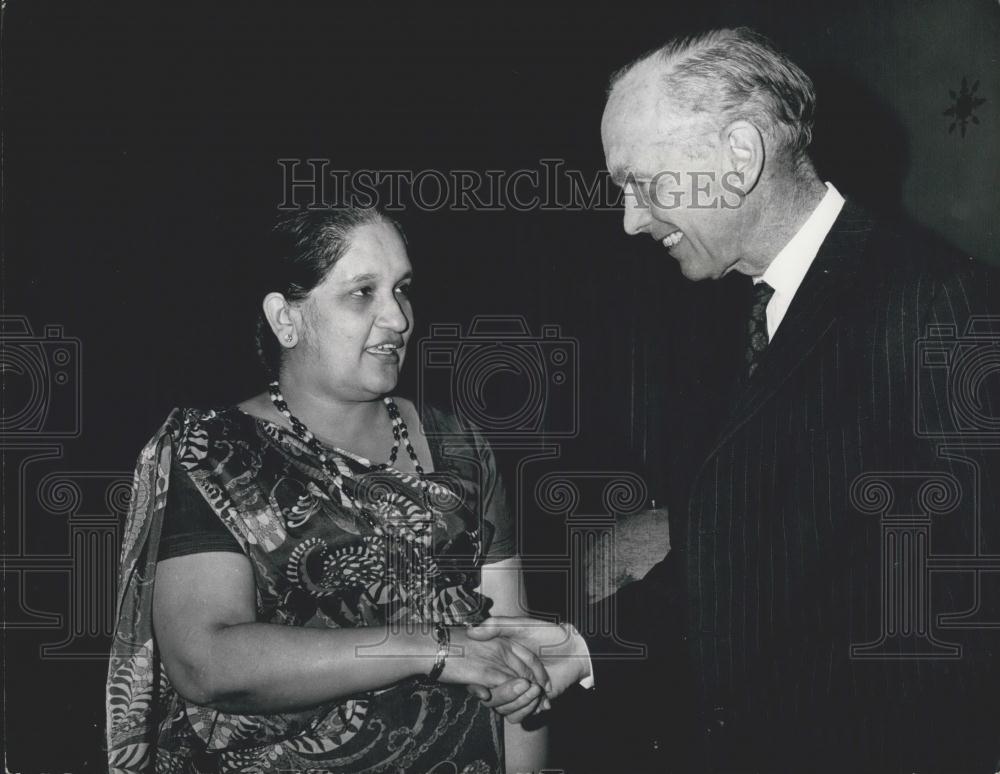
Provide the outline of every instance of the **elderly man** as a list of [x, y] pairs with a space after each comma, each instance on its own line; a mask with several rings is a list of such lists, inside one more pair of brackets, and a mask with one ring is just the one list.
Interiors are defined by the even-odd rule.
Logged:
[[[690, 350], [664, 387], [676, 414], [671, 423], [671, 553], [647, 575], [612, 598], [618, 629], [612, 636], [559, 637], [559, 630], [520, 619], [492, 619], [477, 636], [513, 636], [531, 645], [546, 658], [556, 690], [588, 676], [616, 702], [602, 720], [614, 736], [600, 740], [608, 756], [594, 771], [994, 771], [1000, 755], [1000, 714], [997, 709], [998, 603], [1000, 416], [1000, 282], [994, 272], [903, 227], [877, 223], [820, 178], [807, 155], [815, 103], [812, 83], [803, 71], [753, 31], [736, 28], [671, 42], [628, 67], [613, 78], [601, 126], [608, 168], [625, 193], [625, 231], [650, 235], [690, 280], [722, 280], [719, 298], [740, 299], [739, 309], [692, 308]], [[629, 640], [649, 647], [645, 662], [612, 658]], [[490, 701], [502, 709], [512, 692], [497, 689]]]

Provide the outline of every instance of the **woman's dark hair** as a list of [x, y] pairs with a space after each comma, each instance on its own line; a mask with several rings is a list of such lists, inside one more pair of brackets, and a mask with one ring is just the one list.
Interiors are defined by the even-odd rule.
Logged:
[[[352, 232], [362, 225], [382, 222], [389, 223], [403, 236], [403, 231], [399, 224], [378, 209], [348, 206], [334, 209], [300, 211], [280, 217], [271, 231], [270, 246], [263, 258], [261, 277], [263, 293], [280, 292], [288, 302], [301, 301], [324, 280], [334, 265], [350, 247]], [[257, 353], [268, 379], [276, 379], [280, 369], [283, 349], [277, 341], [262, 309], [258, 309], [256, 335]]]

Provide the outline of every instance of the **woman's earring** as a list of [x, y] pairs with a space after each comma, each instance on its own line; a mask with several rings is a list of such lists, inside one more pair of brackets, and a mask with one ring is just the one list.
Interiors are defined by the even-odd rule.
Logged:
[[285, 336], [285, 338], [286, 342], [291, 343], [293, 339], [293, 334], [289, 332]]

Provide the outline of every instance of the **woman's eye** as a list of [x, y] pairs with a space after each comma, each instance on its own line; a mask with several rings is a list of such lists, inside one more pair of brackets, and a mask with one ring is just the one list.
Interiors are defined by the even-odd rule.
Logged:
[[405, 284], [397, 287], [396, 291], [397, 293], [406, 297], [409, 297], [411, 293], [411, 284]]
[[366, 297], [371, 295], [373, 290], [370, 286], [365, 286], [351, 291], [351, 295], [361, 298], [362, 297]]

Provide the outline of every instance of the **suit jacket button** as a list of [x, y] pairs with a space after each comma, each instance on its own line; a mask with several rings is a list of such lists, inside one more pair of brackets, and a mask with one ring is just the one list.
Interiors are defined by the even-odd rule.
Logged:
[[651, 749], [654, 751], [659, 751], [660, 747], [660, 741], [657, 739], [653, 739], [651, 742]]

